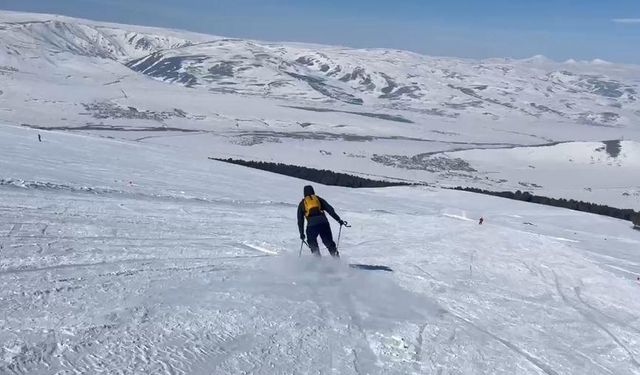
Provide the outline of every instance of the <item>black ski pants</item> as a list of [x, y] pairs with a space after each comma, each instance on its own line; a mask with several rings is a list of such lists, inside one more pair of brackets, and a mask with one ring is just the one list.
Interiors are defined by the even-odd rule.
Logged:
[[326, 246], [331, 256], [336, 257], [340, 257], [335, 243], [333, 239], [330, 224], [327, 222], [323, 222], [312, 226], [308, 226], [306, 230], [306, 234], [308, 242], [310, 248], [312, 253], [317, 256], [320, 256], [320, 252], [317, 237], [320, 236], [324, 245]]

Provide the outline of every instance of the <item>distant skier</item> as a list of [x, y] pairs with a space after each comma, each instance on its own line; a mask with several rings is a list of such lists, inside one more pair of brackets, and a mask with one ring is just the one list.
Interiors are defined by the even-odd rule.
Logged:
[[312, 254], [320, 257], [320, 252], [317, 237], [320, 236], [325, 246], [333, 257], [339, 257], [338, 250], [333, 238], [329, 221], [325, 215], [325, 211], [341, 225], [347, 224], [336, 213], [332, 206], [328, 202], [316, 195], [312, 186], [308, 185], [304, 187], [304, 198], [300, 203], [298, 207], [297, 215], [299, 231], [301, 240], [305, 241], [304, 224], [305, 217], [307, 222], [306, 235]]
[[479, 225], [482, 225], [484, 221], [483, 217], [482, 216], [479, 220]]
[[42, 139], [40, 134], [38, 134], [38, 141], [41, 142], [42, 142]]

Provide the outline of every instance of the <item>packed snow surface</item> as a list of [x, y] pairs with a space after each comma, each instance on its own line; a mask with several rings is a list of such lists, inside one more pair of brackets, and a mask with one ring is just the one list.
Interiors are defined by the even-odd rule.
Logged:
[[[37, 141], [37, 131], [13, 126], [0, 126], [0, 374], [212, 374], [424, 374], [640, 374], [640, 286], [635, 279], [640, 272], [640, 233], [631, 229], [628, 222], [582, 213], [467, 193], [419, 187], [357, 190], [316, 186], [317, 192], [333, 204], [354, 227], [343, 230], [340, 245], [342, 261], [312, 259], [306, 248], [299, 259], [295, 213], [304, 181], [207, 160], [170, 147], [45, 131], [42, 143]], [[394, 273], [349, 269], [348, 262], [390, 266]]]

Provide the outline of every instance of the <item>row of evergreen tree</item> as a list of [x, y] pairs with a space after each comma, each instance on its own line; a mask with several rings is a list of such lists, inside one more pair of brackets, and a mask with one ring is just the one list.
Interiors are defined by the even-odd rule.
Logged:
[[515, 192], [506, 191], [500, 192], [459, 186], [452, 189], [484, 194], [517, 200], [557, 207], [567, 208], [573, 210], [608, 216], [633, 222], [634, 226], [640, 228], [640, 213], [630, 209], [622, 209], [609, 206], [570, 199], [559, 198], [559, 199], [536, 195], [527, 192], [523, 192], [519, 190]]
[[259, 161], [250, 161], [246, 160], [209, 158], [210, 159], [258, 169], [301, 179], [326, 185], [354, 188], [372, 188], [411, 185], [407, 183], [374, 180], [357, 176], [336, 172], [280, 163], [275, 163]]
[[[253, 168], [297, 178], [326, 185], [354, 188], [369, 188], [413, 185], [408, 183], [374, 180], [357, 176], [325, 170], [279, 163], [233, 159], [208, 158], [210, 159]], [[625, 220], [632, 221], [636, 228], [640, 230], [640, 213], [630, 209], [621, 209], [604, 205], [562, 198], [557, 199], [532, 194], [528, 192], [523, 192], [519, 190], [515, 192], [506, 191], [500, 192], [459, 186], [452, 189], [484, 194], [522, 201], [564, 208], [603, 215]]]

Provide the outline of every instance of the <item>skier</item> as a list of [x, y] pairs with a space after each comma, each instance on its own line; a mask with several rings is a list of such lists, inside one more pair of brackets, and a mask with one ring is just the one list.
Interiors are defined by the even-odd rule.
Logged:
[[484, 221], [484, 219], [482, 216], [479, 220], [479, 225], [482, 225]]
[[308, 185], [304, 187], [304, 199], [299, 203], [297, 214], [299, 231], [301, 240], [305, 241], [304, 224], [305, 217], [307, 221], [306, 236], [308, 244], [313, 255], [320, 256], [320, 252], [317, 237], [319, 235], [332, 256], [338, 258], [339, 254], [333, 238], [330, 225], [328, 220], [324, 213], [325, 211], [342, 226], [347, 224], [336, 213], [332, 206], [323, 199], [317, 196], [312, 186]]
[[38, 134], [38, 141], [41, 142], [42, 142], [42, 139], [40, 134]]

